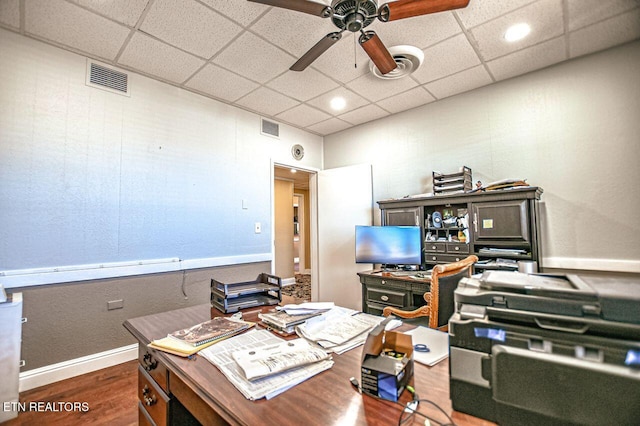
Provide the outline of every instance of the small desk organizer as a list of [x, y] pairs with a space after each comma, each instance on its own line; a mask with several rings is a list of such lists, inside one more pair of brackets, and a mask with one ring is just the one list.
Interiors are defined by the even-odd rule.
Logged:
[[472, 169], [463, 165], [460, 172], [449, 174], [444, 174], [434, 171], [432, 172], [433, 184], [433, 189], [434, 195], [443, 195], [468, 192], [472, 189]]
[[260, 273], [256, 280], [248, 282], [230, 283], [226, 284], [211, 278], [211, 304], [222, 312], [227, 313], [237, 312], [238, 310], [257, 306], [272, 305], [276, 305], [282, 300], [281, 295], [282, 279], [276, 276], [264, 273]]

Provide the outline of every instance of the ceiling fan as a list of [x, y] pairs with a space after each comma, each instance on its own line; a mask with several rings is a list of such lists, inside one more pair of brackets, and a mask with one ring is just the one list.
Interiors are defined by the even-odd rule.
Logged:
[[467, 7], [469, 0], [399, 0], [386, 3], [378, 8], [376, 0], [332, 0], [331, 6], [308, 0], [247, 0], [253, 2], [273, 6], [331, 19], [334, 24], [340, 31], [329, 33], [301, 57], [295, 64], [289, 68], [293, 71], [302, 71], [338, 41], [340, 40], [344, 31], [360, 32], [359, 43], [381, 74], [387, 74], [396, 68], [397, 64], [381, 40], [374, 31], [364, 31], [376, 18], [383, 22], [396, 20]]

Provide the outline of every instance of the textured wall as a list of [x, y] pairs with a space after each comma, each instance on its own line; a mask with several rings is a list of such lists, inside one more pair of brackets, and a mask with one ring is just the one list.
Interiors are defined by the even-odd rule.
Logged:
[[[262, 272], [270, 272], [270, 262], [257, 263], [182, 272], [165, 273], [118, 279], [108, 279], [69, 284], [51, 285], [23, 289], [23, 316], [27, 318], [22, 331], [22, 358], [27, 362], [22, 372], [136, 343], [135, 339], [122, 325], [127, 319], [210, 302], [210, 279], [214, 278], [225, 283], [252, 281]], [[107, 310], [107, 302], [122, 299], [124, 304], [123, 309]]]
[[541, 206], [542, 215], [543, 253], [548, 266], [583, 269], [610, 268], [640, 272], [640, 222], [632, 218], [640, 209], [639, 180], [640, 136], [640, 41], [501, 82], [325, 137], [325, 169], [366, 162], [373, 165], [374, 199], [395, 198], [432, 191], [431, 171], [456, 172], [463, 165], [473, 168], [473, 179], [487, 182], [508, 178], [521, 178], [544, 189]]

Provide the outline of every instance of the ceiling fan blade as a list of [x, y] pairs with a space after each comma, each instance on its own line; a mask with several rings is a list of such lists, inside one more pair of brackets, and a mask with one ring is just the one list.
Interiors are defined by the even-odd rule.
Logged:
[[378, 12], [380, 20], [384, 22], [424, 15], [434, 13], [462, 8], [466, 7], [470, 0], [399, 0], [394, 2], [384, 4], [380, 7]]
[[332, 8], [323, 4], [307, 0], [248, 0], [248, 1], [282, 8], [318, 16], [325, 18], [332, 16], [333, 12]]
[[290, 67], [290, 70], [295, 71], [302, 71], [306, 68], [321, 55], [343, 37], [341, 32], [334, 32], [327, 35], [323, 38], [300, 58], [295, 64]]
[[397, 67], [397, 64], [381, 40], [374, 31], [367, 31], [362, 34], [359, 39], [360, 44], [381, 73], [386, 74], [393, 70]]

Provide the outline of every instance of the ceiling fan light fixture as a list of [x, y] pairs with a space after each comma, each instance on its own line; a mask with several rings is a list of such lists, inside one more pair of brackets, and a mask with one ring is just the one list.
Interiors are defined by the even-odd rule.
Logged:
[[403, 78], [415, 72], [420, 67], [424, 60], [424, 52], [420, 49], [416, 47], [408, 45], [391, 46], [388, 50], [397, 65], [395, 69], [383, 75], [373, 62], [370, 62], [370, 70], [373, 75], [381, 79], [385, 79], [390, 80]]

